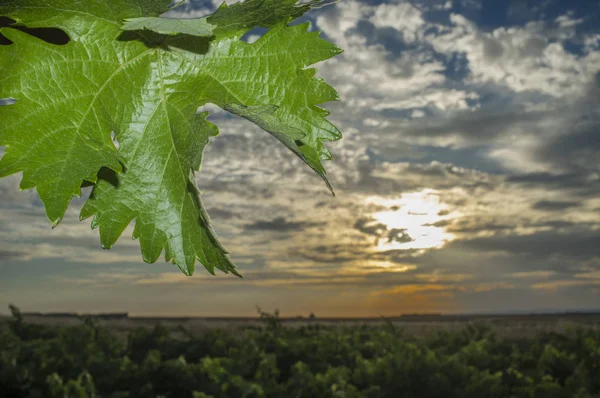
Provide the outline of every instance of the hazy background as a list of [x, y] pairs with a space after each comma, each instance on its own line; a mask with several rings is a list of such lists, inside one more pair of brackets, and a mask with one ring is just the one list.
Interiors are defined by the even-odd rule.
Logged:
[[[25, 311], [129, 312], [135, 315], [255, 316], [257, 304], [266, 310], [280, 309], [282, 316], [308, 315], [312, 311], [318, 316], [372, 316], [419, 312], [497, 312], [600, 309], [600, 3], [592, 1], [526, 0], [417, 0], [409, 1], [345, 0], [315, 11], [303, 18], [346, 52], [319, 65], [321, 76], [338, 89], [343, 101], [324, 105], [333, 112], [330, 118], [344, 134], [343, 140], [328, 145], [335, 159], [325, 164], [337, 195], [333, 198], [319, 178], [276, 140], [251, 124], [211, 107], [211, 120], [219, 125], [222, 134], [209, 145], [198, 181], [216, 229], [246, 279], [220, 273], [213, 277], [199, 265], [193, 277], [185, 277], [176, 267], [161, 260], [153, 265], [142, 263], [138, 241], [131, 240], [131, 226], [110, 252], [101, 250], [97, 231], [90, 231], [90, 221], [77, 221], [83, 199], [75, 199], [60, 226], [52, 231], [35, 191], [19, 192], [20, 175], [0, 180], [0, 313], [12, 302]], [[203, 15], [213, 10], [218, 1], [196, 1], [173, 15]], [[259, 37], [253, 34], [245, 37], [250, 43]]]

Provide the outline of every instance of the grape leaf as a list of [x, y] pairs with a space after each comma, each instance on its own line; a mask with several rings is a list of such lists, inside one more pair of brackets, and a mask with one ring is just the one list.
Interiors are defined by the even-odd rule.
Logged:
[[[122, 28], [126, 30], [148, 29], [161, 34], [208, 36], [208, 30], [212, 29], [212, 34], [218, 37], [240, 37], [254, 27], [273, 28], [285, 21], [299, 17], [310, 9], [332, 3], [331, 1], [315, 0], [296, 6], [297, 0], [250, 0], [229, 6], [225, 3], [213, 14], [203, 18], [188, 19], [146, 18], [135, 18], [127, 19]], [[322, 140], [336, 140], [342, 137], [338, 129], [324, 118], [328, 112], [314, 106], [315, 104], [339, 99], [337, 92], [318, 79], [319, 85], [315, 85], [314, 70], [308, 70], [302, 84], [288, 88], [297, 92], [295, 100], [300, 98], [303, 87], [315, 87], [315, 93], [307, 93], [307, 104], [316, 112], [311, 115], [293, 113], [306, 110], [299, 108], [293, 110], [285, 107], [278, 113], [295, 116], [280, 121], [276, 129], [273, 123], [262, 120], [262, 116], [267, 116], [272, 114], [262, 112], [256, 113], [248, 112], [249, 108], [232, 104], [219, 105], [224, 109], [254, 122], [277, 138], [302, 159], [321, 176], [333, 194], [333, 189], [328, 180], [320, 159], [330, 160], [331, 156], [326, 147], [322, 144]], [[315, 32], [311, 34], [299, 35], [291, 40], [304, 40], [296, 49], [287, 46], [290, 61], [302, 68], [338, 54], [343, 50], [323, 40], [314, 40], [319, 34]], [[299, 130], [308, 132], [302, 140], [290, 139]], [[312, 55], [302, 53], [303, 49], [317, 43], [319, 48], [311, 49]], [[239, 47], [244, 56], [256, 56], [256, 52], [248, 51]], [[311, 97], [319, 101], [310, 103]], [[265, 128], [266, 124], [274, 128]], [[264, 105], [272, 107], [273, 103]], [[317, 99], [320, 94], [323, 99]], [[301, 125], [302, 121], [309, 122]]]
[[144, 18], [138, 18], [128, 19], [121, 29], [131, 31], [148, 29], [157, 33], [171, 35], [183, 34], [195, 36], [208, 37], [213, 36], [214, 26], [206, 22], [204, 18], [200, 19], [196, 18], [192, 19], [175, 19], [152, 17], [148, 17]]
[[[316, 104], [338, 99], [337, 92], [305, 67], [339, 54], [341, 50], [308, 30], [308, 23], [289, 27], [288, 22], [322, 2], [298, 6], [292, 1], [253, 0], [227, 7], [223, 5], [211, 16], [191, 27], [177, 22], [167, 25], [153, 25], [156, 16], [168, 9], [165, 0], [93, 0], [82, 2], [67, 0], [5, 0], [0, 5], [0, 14], [16, 21], [14, 26], [0, 28], [0, 32], [14, 44], [0, 47], [0, 98], [15, 98], [17, 103], [0, 107], [0, 145], [8, 146], [0, 162], [0, 177], [23, 171], [22, 189], [36, 188], [54, 227], [60, 222], [73, 195], [80, 195], [82, 183], [94, 183], [94, 188], [80, 215], [81, 220], [93, 216], [92, 228], [99, 228], [103, 248], [112, 247], [129, 223], [135, 219], [134, 239], [139, 239], [144, 262], [154, 263], [164, 250], [166, 261], [172, 261], [187, 275], [192, 275], [196, 259], [213, 275], [215, 268], [241, 276], [214, 232], [194, 180], [194, 172], [200, 170], [203, 149], [218, 132], [217, 127], [206, 120], [207, 113], [196, 114], [197, 107], [209, 102], [251, 121], [275, 136], [313, 168], [329, 185], [321, 160], [331, 158], [322, 141], [340, 139], [340, 132], [325, 118], [329, 113]], [[29, 34], [18, 26], [32, 28], [49, 27], [62, 29], [71, 39], [66, 45], [51, 44]], [[240, 37], [255, 26], [272, 28], [253, 45], [241, 41]], [[118, 150], [110, 137], [112, 132], [118, 140]], [[134, 30], [121, 29], [123, 23]]]
[[331, 3], [331, 1], [313, 0], [301, 5], [297, 5], [297, 0], [250, 0], [243, 2], [239, 2], [229, 6], [224, 1], [216, 12], [211, 15], [202, 18], [180, 19], [155, 17], [139, 18], [127, 18], [122, 26], [122, 30], [134, 30], [147, 29], [158, 33], [171, 35], [184, 34], [199, 36], [209, 36], [213, 35], [221, 37], [228, 35], [239, 36], [256, 27], [271, 28], [280, 22], [298, 18], [312, 8], [316, 8]]

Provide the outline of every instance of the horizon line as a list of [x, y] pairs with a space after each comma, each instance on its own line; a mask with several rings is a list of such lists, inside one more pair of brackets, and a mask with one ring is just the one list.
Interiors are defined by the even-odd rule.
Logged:
[[[318, 316], [317, 314], [285, 316], [278, 315], [278, 318], [284, 320], [309, 320], [313, 319], [326, 320], [358, 320], [369, 319], [373, 320], [418, 317], [424, 318], [429, 317], [438, 317], [442, 318], [475, 316], [479, 317], [492, 316], [514, 316], [557, 315], [600, 315], [600, 308], [595, 309], [567, 309], [563, 310], [553, 309], [521, 310], [510, 311], [470, 312], [446, 313], [439, 312], [407, 313], [392, 315], [352, 316]], [[196, 319], [219, 320], [250, 320], [261, 319], [261, 315], [249, 316], [229, 316], [225, 315], [217, 316], [187, 315], [159, 315], [131, 314], [127, 312], [108, 312], [84, 313], [65, 311], [39, 312], [31, 311], [29, 312], [21, 312], [22, 316], [79, 317], [89, 316], [92, 317], [116, 317], [132, 319]], [[12, 317], [11, 313], [0, 313], [0, 317]], [[275, 311], [273, 313], [262, 311], [269, 316], [275, 316]]]

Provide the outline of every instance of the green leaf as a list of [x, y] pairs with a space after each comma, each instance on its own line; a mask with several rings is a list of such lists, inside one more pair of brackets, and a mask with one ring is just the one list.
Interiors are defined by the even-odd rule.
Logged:
[[[331, 160], [331, 155], [321, 141], [326, 140], [337, 140], [341, 138], [339, 130], [325, 119], [330, 113], [314, 105], [339, 99], [337, 92], [319, 79], [314, 79], [315, 69], [302, 70], [293, 85], [288, 88], [287, 92], [295, 92], [293, 101], [299, 100], [304, 96], [308, 105], [312, 112], [297, 108], [298, 114], [288, 107], [280, 110], [277, 115], [272, 112], [249, 112], [252, 107], [267, 107], [276, 110], [280, 106], [273, 104], [264, 104], [247, 106], [241, 103], [217, 104], [227, 111], [252, 121], [276, 137], [293, 152], [302, 159], [323, 179], [330, 190], [334, 192], [328, 180], [321, 160]], [[212, 26], [213, 34], [223, 41], [225, 37], [233, 37], [236, 44], [241, 42], [237, 39], [254, 27], [275, 28], [285, 26], [287, 22], [300, 16], [310, 9], [333, 3], [332, 1], [315, 0], [301, 5], [296, 5], [297, 0], [250, 0], [229, 6], [225, 3], [213, 14], [203, 18], [191, 19], [145, 18], [127, 19], [122, 28], [126, 30], [137, 30], [142, 27], [160, 33], [172, 35], [191, 35], [194, 30], [205, 32], [207, 26]], [[241, 57], [272, 59], [276, 56], [287, 58], [288, 65], [295, 65], [300, 69], [343, 52], [337, 46], [319, 39], [317, 31], [307, 35], [308, 24], [298, 25], [297, 34], [291, 35], [289, 29], [278, 38], [282, 43], [283, 48], [277, 49], [272, 39], [268, 41], [269, 55], [266, 51], [237, 45], [234, 50], [241, 53]], [[270, 75], [271, 82], [279, 84], [289, 84], [290, 79], [276, 81], [276, 73]], [[292, 138], [299, 132], [306, 132], [304, 139]], [[250, 76], [245, 77], [249, 84], [257, 84]], [[304, 88], [314, 89], [314, 92], [302, 93]], [[203, 33], [196, 36], [207, 35]]]
[[[0, 47], [0, 98], [16, 98], [16, 104], [0, 107], [0, 143], [8, 147], [0, 162], [0, 177], [23, 171], [22, 189], [37, 188], [49, 218], [55, 226], [59, 223], [73, 195], [81, 195], [81, 185], [94, 183], [93, 192], [81, 211], [81, 220], [93, 216], [92, 227], [99, 228], [102, 246], [110, 249], [131, 221], [135, 220], [134, 239], [139, 239], [144, 262], [155, 262], [164, 250], [166, 260], [178, 265], [185, 274], [192, 275], [196, 259], [213, 275], [215, 268], [241, 276], [214, 232], [194, 180], [194, 172], [200, 169], [204, 147], [219, 133], [217, 127], [206, 120], [207, 113], [196, 114], [197, 107], [210, 102], [255, 123], [276, 137], [314, 169], [329, 185], [321, 160], [331, 158], [322, 141], [340, 139], [340, 132], [324, 118], [329, 113], [316, 104], [339, 99], [335, 90], [315, 76], [317, 70], [305, 68], [340, 53], [341, 49], [319, 38], [317, 32], [307, 32], [308, 24], [288, 26], [289, 21], [321, 2], [296, 7], [291, 1], [252, 0], [228, 7], [223, 6], [213, 15], [191, 27], [176, 21], [170, 24], [156, 24], [155, 17], [168, 9], [165, 0], [94, 0], [83, 2], [68, 0], [8, 0], [0, 3], [0, 14], [18, 21], [0, 32], [15, 44]], [[44, 42], [16, 26], [61, 28], [70, 38], [70, 43], [61, 46]], [[240, 37], [255, 25], [272, 28], [253, 45], [241, 41]], [[111, 132], [119, 141], [118, 151], [111, 138]], [[120, 30], [125, 19], [129, 27], [131, 31]]]
[[206, 19], [174, 19], [151, 17], [139, 18], [128, 19], [126, 23], [123, 25], [122, 29], [131, 31], [140, 30], [150, 30], [160, 34], [173, 35], [181, 34], [204, 37], [212, 36], [215, 26], [206, 22]]
[[209, 32], [218, 37], [228, 35], [239, 36], [256, 27], [271, 28], [282, 22], [296, 19], [312, 8], [317, 8], [337, 1], [314, 0], [301, 5], [297, 5], [297, 0], [250, 0], [243, 2], [239, 2], [229, 6], [224, 2], [214, 14], [202, 18], [178, 19], [156, 17], [146, 18], [127, 18], [122, 26], [122, 30], [134, 30], [147, 29], [158, 33], [171, 35], [182, 34], [198, 36], [210, 36]]

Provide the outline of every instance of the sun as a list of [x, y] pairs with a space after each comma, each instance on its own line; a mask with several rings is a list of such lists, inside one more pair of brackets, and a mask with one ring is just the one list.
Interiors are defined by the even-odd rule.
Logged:
[[370, 198], [370, 202], [386, 207], [388, 210], [375, 213], [371, 215], [377, 222], [386, 226], [388, 235], [379, 239], [376, 246], [379, 251], [402, 249], [422, 249], [439, 248], [455, 237], [452, 233], [447, 233], [443, 227], [435, 224], [441, 221], [446, 220], [450, 217], [448, 206], [441, 202], [439, 193], [432, 189], [426, 189], [421, 191], [402, 194], [399, 199], [379, 198]]

